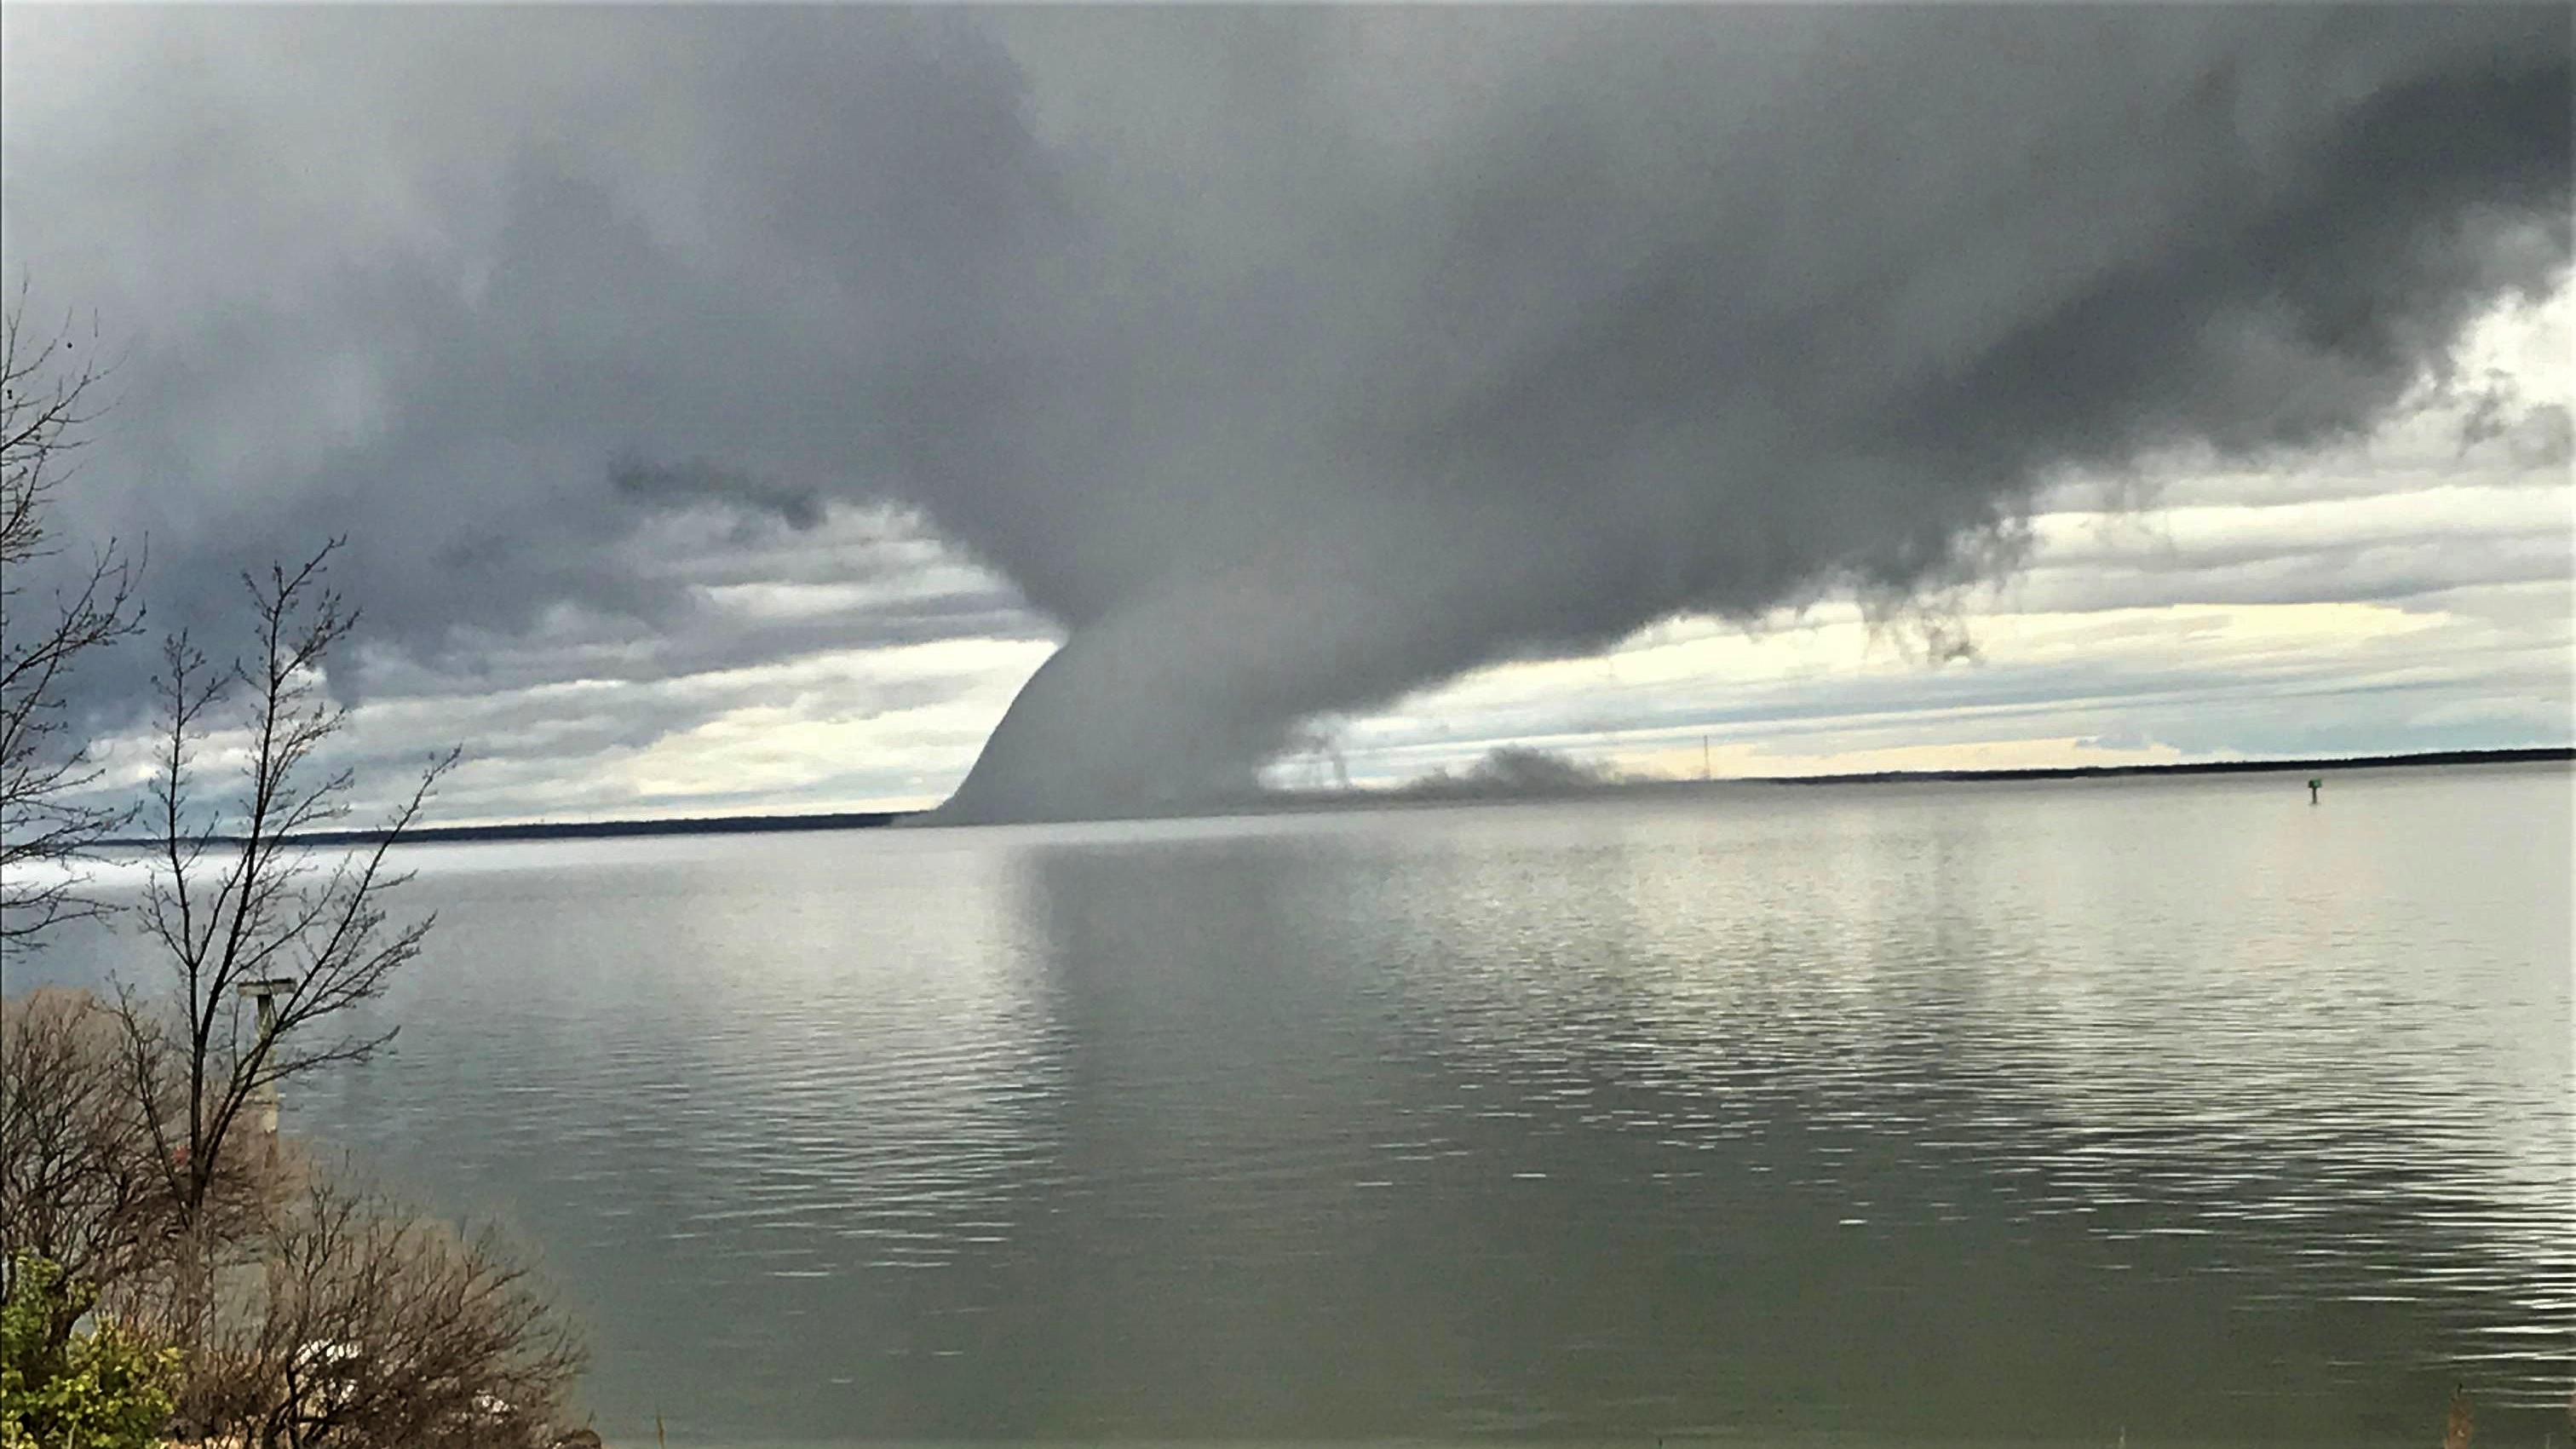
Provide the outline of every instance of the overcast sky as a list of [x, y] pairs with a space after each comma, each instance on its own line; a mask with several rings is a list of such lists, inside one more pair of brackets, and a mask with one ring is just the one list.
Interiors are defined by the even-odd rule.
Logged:
[[[466, 745], [436, 813], [444, 821], [909, 807], [947, 798], [1010, 710], [976, 793], [985, 814], [1088, 812], [1166, 772], [1177, 787], [1327, 781], [1327, 736], [1357, 783], [1390, 782], [1521, 741], [1644, 772], [1731, 775], [2567, 744], [2575, 702], [2568, 32], [2564, 7], [1004, 11], [66, 9], [1, 11], [0, 250], [43, 314], [74, 313], [117, 361], [115, 402], [62, 505], [70, 532], [147, 544], [155, 625], [223, 626], [239, 569], [349, 535], [339, 581], [368, 613], [359, 647], [335, 674], [370, 762]], [[144, 660], [87, 679], [83, 704], [114, 722]]]

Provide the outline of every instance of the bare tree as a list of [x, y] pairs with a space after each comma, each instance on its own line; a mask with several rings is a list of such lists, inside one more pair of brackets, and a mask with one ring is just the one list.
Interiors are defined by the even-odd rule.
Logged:
[[410, 1446], [414, 1449], [543, 1449], [563, 1439], [566, 1396], [586, 1357], [577, 1334], [537, 1293], [525, 1267], [491, 1233], [465, 1234], [413, 1215], [384, 1195], [319, 1174], [265, 1221], [258, 1280], [217, 1310], [210, 1325], [181, 1337], [192, 1345], [191, 1373], [179, 1403], [179, 1425], [196, 1436], [258, 1446]]
[[[386, 861], [457, 754], [429, 760], [415, 787], [372, 835], [316, 837], [346, 819], [355, 777], [328, 760], [347, 713], [328, 699], [324, 666], [357, 621], [322, 581], [337, 540], [300, 566], [249, 579], [255, 638], [242, 659], [218, 667], [183, 632], [163, 647], [156, 774], [146, 813], [158, 859], [138, 915], [172, 976], [168, 993], [119, 982], [113, 1004], [73, 991], [0, 1000], [0, 1274], [22, 1265], [73, 1285], [56, 1319], [95, 1309], [187, 1349], [183, 1421], [259, 1446], [542, 1446], [598, 1441], [563, 1433], [563, 1400], [583, 1358], [576, 1336], [491, 1236], [464, 1236], [310, 1171], [295, 1152], [243, 1152], [244, 1125], [290, 1077], [370, 1055], [394, 1034], [349, 1025], [420, 950], [431, 920], [394, 921], [388, 896], [409, 878]], [[66, 866], [138, 814], [91, 802], [102, 772], [69, 732], [66, 686], [83, 659], [138, 628], [132, 570], [112, 544], [46, 604], [21, 595], [29, 567], [59, 551], [48, 516], [104, 374], [75, 353], [73, 334], [29, 331], [19, 304], [0, 323], [6, 396], [0, 408], [0, 945], [14, 950], [67, 920], [105, 913]], [[240, 762], [238, 792], [207, 788], [203, 761]], [[59, 1344], [77, 1325], [45, 1325]]]
[[[182, 632], [164, 646], [157, 772], [146, 814], [158, 858], [139, 913], [175, 977], [176, 992], [165, 1011], [128, 985], [119, 988], [137, 1100], [177, 1102], [177, 1111], [150, 1119], [173, 1199], [184, 1220], [199, 1217], [227, 1169], [226, 1153], [248, 1113], [286, 1080], [330, 1064], [365, 1059], [395, 1032], [345, 1029], [343, 1015], [380, 994], [396, 971], [418, 955], [432, 919], [393, 922], [387, 897], [411, 877], [387, 868], [387, 856], [458, 754], [431, 759], [410, 794], [366, 844], [325, 846], [308, 837], [347, 817], [352, 771], [323, 768], [316, 755], [346, 724], [346, 711], [326, 697], [322, 668], [357, 619], [322, 582], [336, 539], [298, 568], [273, 567], [265, 579], [245, 576], [254, 611], [253, 652], [219, 669]], [[211, 803], [201, 794], [198, 753], [226, 722], [239, 729], [240, 795]]]
[[[9, 1246], [0, 1273], [14, 1274], [24, 1256], [44, 1259], [77, 1285], [125, 1281], [160, 1258], [169, 1220], [165, 1180], [155, 1161], [144, 1108], [130, 1097], [117, 1013], [91, 993], [55, 988], [0, 1002], [0, 1238]], [[78, 1295], [66, 1295], [66, 1316], [49, 1328], [56, 1342], [68, 1336], [79, 1305]]]
[[77, 350], [70, 327], [42, 332], [28, 328], [24, 289], [0, 315], [0, 949], [24, 949], [55, 923], [100, 912], [67, 865], [126, 820], [126, 812], [80, 798], [100, 777], [86, 750], [66, 740], [66, 687], [82, 660], [140, 627], [132, 566], [112, 543], [96, 553], [87, 570], [37, 608], [21, 582], [40, 561], [60, 551], [48, 522], [53, 492], [68, 475], [68, 461], [97, 412], [102, 370]]

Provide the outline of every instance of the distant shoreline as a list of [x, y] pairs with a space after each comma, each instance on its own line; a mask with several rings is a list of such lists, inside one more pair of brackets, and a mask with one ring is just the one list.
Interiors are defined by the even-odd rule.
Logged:
[[[1574, 798], [1627, 791], [1666, 791], [1718, 785], [1824, 786], [1879, 783], [2023, 781], [2161, 775], [2232, 774], [2576, 761], [2576, 747], [2541, 747], [2352, 757], [1986, 769], [1884, 771], [1806, 776], [1732, 776], [1713, 779], [1656, 779], [1609, 781], [1593, 787], [1540, 794], [1414, 793], [1406, 791], [1288, 792], [1254, 801], [1216, 802], [1215, 813], [1328, 809], [1346, 805], [1406, 805]], [[418, 827], [403, 833], [402, 844], [569, 840], [663, 836], [879, 829], [926, 812], [838, 812], [800, 815], [752, 815], [579, 822], [527, 822], [495, 825]], [[370, 845], [384, 837], [381, 830], [335, 830], [304, 833], [296, 841], [309, 845]], [[111, 849], [149, 848], [159, 842], [133, 838], [100, 842]]]
[[[585, 822], [529, 822], [474, 826], [422, 826], [403, 831], [400, 844], [586, 839], [678, 835], [782, 832], [880, 828], [915, 812], [840, 812], [808, 815], [691, 817]], [[304, 832], [292, 837], [300, 845], [373, 844], [386, 836], [382, 830], [353, 829]], [[158, 848], [160, 841], [120, 838], [99, 842], [104, 848]], [[219, 843], [238, 844], [238, 837], [217, 837]]]
[[1887, 771], [1816, 776], [1762, 777], [1761, 783], [1812, 785], [1912, 781], [1986, 781], [2087, 778], [2149, 774], [2227, 774], [2427, 766], [2561, 762], [2576, 761], [2576, 747], [2541, 747], [2533, 748], [2431, 752], [2411, 754], [2309, 759], [2221, 761], [1969, 770]]

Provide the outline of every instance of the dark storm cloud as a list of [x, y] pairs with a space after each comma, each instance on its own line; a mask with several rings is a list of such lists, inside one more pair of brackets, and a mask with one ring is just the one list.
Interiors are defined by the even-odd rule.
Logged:
[[[2440, 360], [2464, 319], [2502, 292], [2548, 286], [2568, 261], [2569, 36], [2560, 7], [1479, 10], [9, 12], [8, 264], [136, 331], [86, 525], [152, 531], [156, 590], [183, 616], [223, 598], [230, 569], [325, 529], [347, 530], [383, 640], [425, 654], [526, 629], [567, 606], [666, 633], [710, 607], [677, 568], [637, 570], [632, 547], [658, 514], [712, 506], [810, 529], [846, 500], [905, 499], [1071, 634], [1013, 707], [954, 803], [959, 817], [1104, 813], [1236, 783], [1306, 715], [1359, 709], [1490, 659], [1587, 649], [1678, 610], [1754, 614], [1838, 586], [1883, 599], [1939, 588], [2011, 558], [2032, 493], [2058, 473], [2190, 442], [2253, 457], [2365, 426]], [[792, 628], [744, 648], [807, 648]]]
[[[155, 608], [166, 622], [220, 617], [235, 601], [237, 568], [343, 531], [352, 540], [341, 578], [363, 594], [373, 637], [435, 657], [568, 603], [650, 634], [676, 632], [703, 606], [669, 568], [637, 567], [633, 547], [655, 514], [721, 502], [811, 527], [827, 497], [886, 494], [888, 397], [925, 388], [975, 306], [1005, 307], [1012, 284], [987, 276], [1010, 245], [995, 226], [1036, 155], [1014, 119], [1016, 75], [997, 46], [949, 18], [769, 11], [536, 14], [141, 11], [118, 15], [13, 10], [7, 193], [8, 263], [131, 330], [116, 380], [119, 403], [71, 512], [82, 531], [150, 537]], [[26, 96], [46, 63], [95, 64], [114, 59], [99, 87], [57, 117]]]
[[658, 464], [639, 459], [624, 459], [611, 468], [613, 486], [627, 497], [652, 503], [713, 503], [727, 505], [761, 516], [770, 516], [798, 530], [812, 529], [823, 520], [824, 500], [816, 489], [760, 479], [698, 458], [678, 465]]
[[[1838, 577], [1877, 593], [1934, 586], [2008, 555], [2029, 488], [2055, 470], [2197, 439], [2236, 453], [2304, 443], [2357, 426], [2397, 399], [2473, 307], [2503, 287], [2538, 287], [2565, 262], [2569, 50], [2563, 16], [2528, 12], [2078, 10], [1666, 11], [1544, 17], [1464, 11], [1349, 24], [1447, 31], [1470, 64], [1536, 26], [1559, 26], [1561, 44], [1372, 196], [1351, 187], [1301, 211], [1303, 245], [1272, 240], [1231, 298], [1264, 329], [1264, 354], [1193, 354], [1232, 448], [1144, 438], [1124, 471], [1189, 499], [1252, 490], [1204, 480], [1259, 459], [1257, 499], [1172, 537], [1133, 531], [1117, 595], [1034, 680], [958, 796], [958, 813], [1100, 809], [1261, 752], [1299, 712], [1354, 705], [1508, 652], [1584, 649], [1681, 608], [1749, 613]], [[1262, 380], [1304, 381], [1305, 406], [1287, 412]], [[1007, 547], [986, 545], [1016, 579], [1030, 577]]]
[[2511, 396], [2498, 390], [2478, 394], [2462, 423], [2460, 445], [2463, 455], [2482, 444], [2501, 443], [2515, 463], [2533, 471], [2564, 469], [2576, 444], [2576, 429], [2566, 404], [2544, 403], [2516, 411]]

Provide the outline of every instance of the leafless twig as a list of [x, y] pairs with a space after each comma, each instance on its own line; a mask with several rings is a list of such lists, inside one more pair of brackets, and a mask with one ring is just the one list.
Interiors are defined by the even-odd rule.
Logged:
[[65, 694], [73, 672], [84, 660], [140, 627], [134, 564], [112, 542], [94, 555], [88, 568], [37, 608], [21, 582], [39, 561], [60, 551], [50, 522], [53, 493], [68, 475], [67, 460], [84, 442], [83, 429], [96, 418], [103, 370], [77, 349], [70, 325], [45, 333], [28, 327], [24, 289], [0, 314], [0, 949], [30, 948], [54, 924], [100, 913], [100, 903], [82, 893], [73, 862], [127, 819], [125, 812], [81, 798], [100, 776], [87, 751], [66, 741]]

